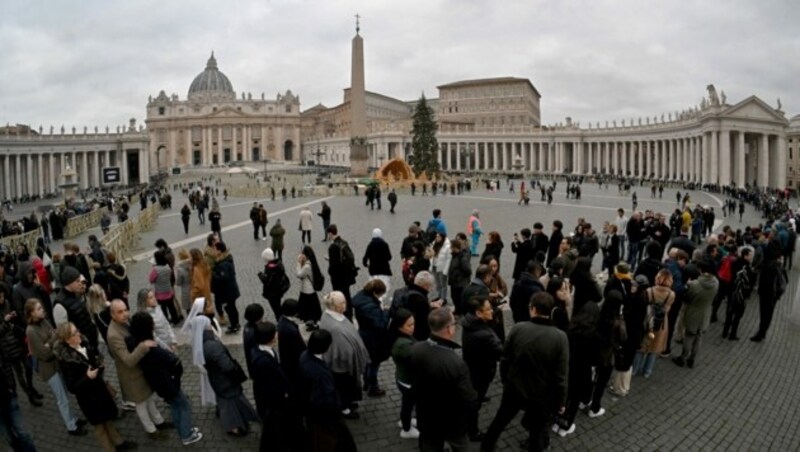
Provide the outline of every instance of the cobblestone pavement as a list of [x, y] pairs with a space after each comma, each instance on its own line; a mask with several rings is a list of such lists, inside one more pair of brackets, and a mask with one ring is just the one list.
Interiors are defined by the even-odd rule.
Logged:
[[[798, 272], [791, 273], [789, 291], [778, 304], [776, 317], [766, 341], [757, 345], [746, 339], [755, 332], [758, 320], [758, 302], [751, 298], [741, 326], [741, 342], [721, 340], [721, 324], [712, 324], [705, 338], [695, 369], [680, 368], [661, 358], [651, 379], [634, 378], [630, 395], [620, 400], [608, 394], [603, 397], [607, 415], [592, 420], [582, 413], [577, 417], [577, 432], [566, 438], [552, 438], [552, 450], [800, 450], [800, 414], [797, 407], [797, 375], [800, 368], [800, 333], [788, 321], [793, 302], [798, 305]], [[583, 200], [565, 200], [562, 184], [551, 207], [534, 200], [528, 207], [516, 205], [517, 196], [506, 192], [490, 193], [480, 189], [461, 196], [413, 197], [402, 194], [394, 216], [387, 209], [370, 211], [361, 198], [337, 197], [328, 200], [342, 237], [349, 241], [357, 258], [361, 257], [375, 227], [381, 227], [393, 253], [397, 253], [408, 226], [416, 219], [425, 225], [433, 208], [441, 207], [450, 235], [464, 229], [472, 208], [480, 209], [485, 231], [498, 230], [507, 244], [502, 257], [502, 272], [509, 282], [514, 256], [509, 246], [512, 233], [539, 220], [548, 228], [553, 219], [561, 219], [569, 230], [578, 217], [584, 217], [598, 229], [604, 220], [612, 219], [618, 206], [630, 211], [630, 198], [618, 196], [616, 188], [598, 190], [596, 186], [584, 185]], [[380, 380], [388, 396], [363, 401], [360, 420], [347, 421], [361, 451], [416, 451], [416, 442], [398, 438], [399, 395], [393, 382], [394, 367], [390, 360], [381, 367]], [[248, 212], [253, 200], [229, 199], [223, 206], [223, 236], [234, 255], [242, 296], [238, 302], [240, 310], [253, 301], [267, 305], [260, 297], [261, 287], [256, 275], [263, 265], [259, 255], [268, 242], [253, 240]], [[143, 234], [137, 263], [128, 264], [133, 293], [145, 285], [151, 246], [159, 236], [174, 244], [174, 248], [203, 246], [207, 229], [201, 229], [194, 216], [188, 236], [183, 233], [178, 212], [183, 202], [181, 194], [174, 193], [174, 210], [162, 212], [156, 230]], [[67, 444], [73, 451], [98, 450], [94, 437], [75, 438], [67, 436], [56, 414], [55, 402], [44, 384], [37, 381], [37, 388], [45, 394], [44, 407], [36, 409], [20, 398], [24, 420], [40, 451], [60, 450]], [[203, 441], [187, 448], [212, 451], [257, 449], [258, 425], [253, 426], [254, 433], [244, 438], [230, 439], [223, 431], [212, 410], [199, 407], [199, 377], [190, 364], [182, 382], [192, 404], [194, 422], [205, 434]], [[296, 227], [301, 206], [312, 201], [312, 212], [319, 212], [319, 199], [301, 198], [264, 202], [272, 223], [280, 217], [287, 231], [284, 259], [290, 269], [301, 246]], [[133, 412], [116, 423], [125, 437], [139, 442], [141, 450], [175, 450], [181, 447], [174, 431], [166, 442], [148, 440]], [[668, 212], [675, 208], [675, 190], [665, 190], [663, 199], [650, 199], [648, 189], [639, 188], [639, 207]], [[517, 419], [503, 433], [497, 450], [517, 450], [525, 434]], [[486, 429], [499, 405], [502, 387], [497, 379], [489, 391], [491, 401], [483, 407], [479, 424]], [[315, 222], [312, 236], [324, 273], [326, 246], [322, 242], [321, 221]], [[692, 201], [717, 206], [721, 197], [694, 191]], [[243, 360], [240, 336], [226, 338], [236, 359]], [[760, 221], [749, 207], [743, 225]], [[191, 362], [187, 345], [179, 350], [185, 363]], [[106, 376], [116, 386], [116, 378], [112, 363]], [[393, 256], [393, 269], [399, 268], [399, 255]], [[167, 406], [159, 402], [162, 414], [169, 417]], [[400, 283], [399, 269], [392, 282], [395, 287]], [[253, 397], [251, 383], [246, 383], [247, 396]], [[358, 283], [366, 282], [366, 273], [362, 270]], [[296, 296], [298, 288], [294, 286], [288, 296]]]

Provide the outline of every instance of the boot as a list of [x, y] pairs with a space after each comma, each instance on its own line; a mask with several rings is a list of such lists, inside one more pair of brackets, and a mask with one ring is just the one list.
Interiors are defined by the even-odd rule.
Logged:
[[42, 407], [43, 405], [41, 401], [35, 397], [32, 393], [28, 393], [28, 399], [31, 405], [35, 407]]

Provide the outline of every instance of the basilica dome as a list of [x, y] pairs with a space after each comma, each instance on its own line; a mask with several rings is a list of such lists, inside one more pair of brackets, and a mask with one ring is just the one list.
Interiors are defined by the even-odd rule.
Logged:
[[218, 70], [217, 62], [212, 51], [206, 66], [205, 70], [195, 77], [189, 88], [188, 97], [189, 100], [235, 100], [235, 93], [231, 83], [225, 74]]

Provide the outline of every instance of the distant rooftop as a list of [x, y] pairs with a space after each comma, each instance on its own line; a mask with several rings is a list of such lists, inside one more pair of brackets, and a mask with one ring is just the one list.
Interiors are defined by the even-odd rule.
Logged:
[[494, 78], [489, 78], [466, 80], [464, 80], [437, 86], [438, 89], [457, 88], [469, 86], [514, 83], [524, 82], [528, 84], [535, 93], [540, 97], [542, 96], [527, 78], [511, 77], [496, 77]]

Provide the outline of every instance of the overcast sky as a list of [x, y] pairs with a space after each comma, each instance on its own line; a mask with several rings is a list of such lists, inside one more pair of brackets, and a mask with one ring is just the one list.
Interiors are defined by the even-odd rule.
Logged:
[[289, 89], [300, 96], [303, 110], [320, 103], [331, 106], [341, 103], [342, 89], [349, 85], [350, 41], [354, 34], [354, 14], [361, 13], [365, 49], [367, 90], [406, 100], [438, 96], [436, 86], [458, 80], [502, 76], [528, 77], [542, 95], [542, 123], [556, 123], [568, 116], [581, 123], [659, 115], [699, 104], [709, 82], [725, 92], [730, 104], [755, 94], [774, 107], [779, 96], [788, 117], [800, 112], [800, 8], [791, 0], [666, 1], [662, 0], [512, 1], [466, 0], [341, 1], [337, 0], [216, 1], [134, 0], [113, 2], [93, 0], [6, 1], [0, 12], [0, 123], [88, 127], [124, 124], [131, 116], [143, 121], [147, 99], [162, 90], [185, 99], [192, 79], [203, 70], [212, 49], [237, 93], [248, 92], [271, 99]]

